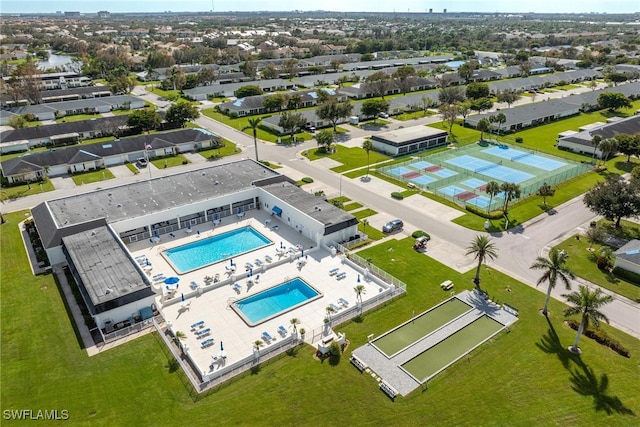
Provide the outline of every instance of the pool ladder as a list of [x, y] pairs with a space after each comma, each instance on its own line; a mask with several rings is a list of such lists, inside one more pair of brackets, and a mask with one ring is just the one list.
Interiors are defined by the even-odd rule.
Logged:
[[227, 302], [227, 307], [230, 308], [232, 304], [238, 300], [238, 298], [236, 297], [228, 297]]

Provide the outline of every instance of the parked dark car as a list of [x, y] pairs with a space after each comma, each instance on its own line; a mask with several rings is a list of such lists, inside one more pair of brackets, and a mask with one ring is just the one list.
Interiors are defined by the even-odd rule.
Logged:
[[144, 158], [139, 158], [136, 162], [136, 166], [139, 168], [143, 168], [147, 167], [148, 163], [148, 161]]

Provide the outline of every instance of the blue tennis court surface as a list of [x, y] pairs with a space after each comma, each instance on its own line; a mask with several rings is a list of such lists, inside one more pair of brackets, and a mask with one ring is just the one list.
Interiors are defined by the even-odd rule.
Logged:
[[397, 167], [388, 171], [394, 175], [401, 176], [407, 173], [413, 172], [414, 171], [406, 167]]
[[424, 169], [433, 166], [433, 164], [425, 161], [420, 161], [416, 162], [409, 165], [411, 166], [418, 169]]
[[451, 185], [440, 189], [439, 191], [447, 195], [454, 197], [459, 194], [469, 192], [466, 189], [459, 187], [455, 185]]
[[452, 176], [457, 175], [457, 172], [447, 169], [441, 169], [441, 170], [430, 172], [442, 178], [446, 178]]
[[475, 178], [471, 178], [461, 182], [461, 184], [471, 188], [475, 188], [476, 189], [482, 187], [482, 186], [487, 184], [487, 182]]
[[538, 155], [528, 152], [502, 146], [495, 146], [482, 151], [485, 153], [505, 159], [526, 164], [546, 171], [551, 171], [566, 166], [566, 163]]
[[421, 185], [426, 185], [431, 183], [435, 181], [437, 181], [437, 179], [429, 176], [423, 175], [419, 177], [411, 179], [411, 181]]
[[480, 174], [492, 177], [506, 182], [510, 182], [518, 184], [533, 178], [536, 176], [524, 172], [491, 162], [468, 155], [463, 155], [458, 157], [447, 160], [445, 162], [471, 171]]
[[[484, 208], [488, 206], [492, 200], [488, 197], [484, 196], [478, 196], [476, 197], [468, 200], [467, 203], [479, 207]], [[498, 199], [494, 198], [493, 200], [494, 202]]]

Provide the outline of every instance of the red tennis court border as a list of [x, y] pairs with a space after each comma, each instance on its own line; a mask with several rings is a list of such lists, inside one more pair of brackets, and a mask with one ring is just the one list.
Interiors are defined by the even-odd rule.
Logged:
[[455, 197], [465, 201], [478, 197], [477, 195], [471, 192], [467, 191], [455, 195]]
[[442, 170], [443, 168], [439, 166], [435, 165], [424, 168], [425, 171], [430, 172], [436, 172]]
[[412, 179], [420, 176], [422, 175], [418, 172], [414, 172], [409, 172], [402, 175], [402, 177], [408, 179]]

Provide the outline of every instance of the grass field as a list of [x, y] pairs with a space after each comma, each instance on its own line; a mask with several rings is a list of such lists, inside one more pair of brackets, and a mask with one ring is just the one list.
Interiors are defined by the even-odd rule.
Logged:
[[413, 343], [429, 334], [467, 311], [472, 310], [469, 305], [456, 298], [454, 298], [421, 315], [374, 341], [375, 345], [389, 357]]
[[102, 169], [100, 170], [91, 171], [72, 175], [71, 177], [76, 185], [82, 185], [94, 183], [116, 178], [109, 169]]
[[[472, 288], [473, 270], [462, 275], [411, 249], [413, 239], [389, 240], [358, 253], [408, 284], [407, 295], [336, 329], [345, 332], [351, 344], [337, 364], [323, 363], [313, 358], [314, 349], [307, 345], [295, 348], [279, 359], [265, 362], [230, 383], [201, 396], [194, 396], [175, 361], [165, 355], [163, 344], [152, 334], [89, 358], [80, 345], [53, 276], [31, 276], [16, 223], [25, 218], [24, 211], [5, 215], [8, 222], [0, 226], [0, 310], [1, 389], [0, 402], [3, 409], [68, 409], [70, 418], [65, 425], [117, 426], [121, 425], [208, 426], [212, 424], [261, 426], [284, 425], [320, 425], [339, 415], [339, 423], [355, 425], [415, 425], [435, 418], [440, 425], [472, 426], [483, 425], [528, 426], [532, 425], [636, 426], [640, 413], [639, 376], [640, 341], [605, 325], [604, 329], [631, 351], [631, 359], [624, 358], [588, 338], [581, 339], [582, 356], [576, 357], [566, 350], [576, 333], [562, 324], [564, 304], [551, 300], [549, 321], [537, 313], [544, 301], [544, 294], [491, 269], [482, 270], [482, 286], [495, 302], [508, 302], [520, 310], [520, 319], [507, 334], [501, 334], [473, 352], [468, 360], [457, 363], [429, 382], [428, 389], [392, 401], [380, 392], [374, 379], [355, 370], [347, 360], [350, 351], [366, 343], [368, 333], [379, 335], [409, 318], [412, 311], [421, 312], [448, 297], [438, 286], [444, 279], [454, 280], [458, 289]], [[477, 401], [481, 395], [481, 404], [472, 405], [473, 416], [459, 408]], [[494, 387], [487, 393], [488, 377]]]
[[414, 358], [402, 365], [410, 374], [420, 381], [425, 380], [444, 368], [454, 360], [462, 356], [469, 350], [488, 338], [503, 328], [503, 325], [489, 317], [485, 315], [478, 319]]

